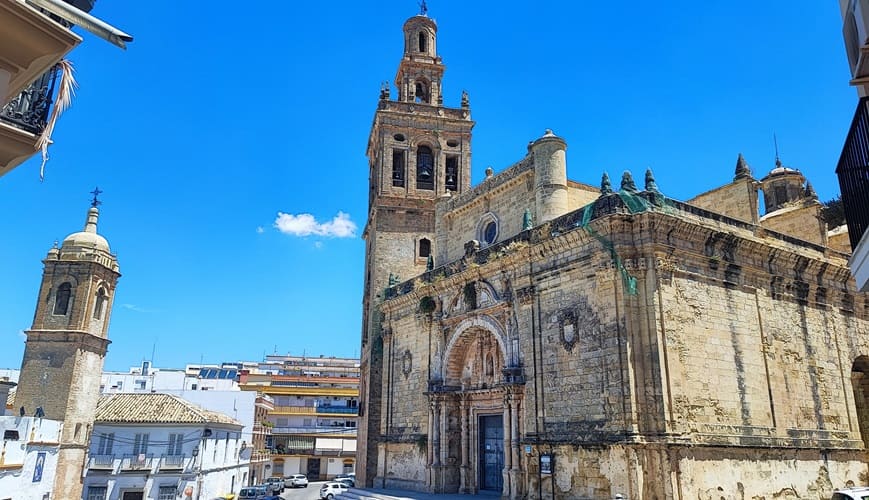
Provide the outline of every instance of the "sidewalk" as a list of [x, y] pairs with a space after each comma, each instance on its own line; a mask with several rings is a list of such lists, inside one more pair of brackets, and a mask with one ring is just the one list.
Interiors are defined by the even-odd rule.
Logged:
[[479, 493], [474, 495], [466, 494], [437, 494], [403, 490], [369, 488], [365, 489], [351, 488], [348, 493], [344, 493], [338, 498], [373, 500], [465, 500], [477, 498], [484, 498], [490, 500], [500, 498], [500, 494], [495, 492]]

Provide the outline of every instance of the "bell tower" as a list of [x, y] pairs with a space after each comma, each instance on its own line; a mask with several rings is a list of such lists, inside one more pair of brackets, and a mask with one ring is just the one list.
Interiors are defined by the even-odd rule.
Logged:
[[437, 24], [428, 15], [423, 1], [420, 14], [410, 18], [403, 25], [403, 52], [394, 81], [398, 99], [392, 99], [390, 84], [383, 82], [366, 150], [369, 166], [369, 213], [363, 236], [366, 242], [366, 258], [363, 303], [360, 397], [363, 403], [357, 438], [361, 452], [357, 458], [357, 474], [363, 484], [372, 485], [377, 472], [377, 445], [381, 440], [380, 400], [382, 388], [383, 343], [379, 305], [388, 286], [425, 272], [428, 259], [435, 256], [435, 206], [438, 200], [461, 194], [470, 188], [471, 133], [473, 125], [467, 91], [462, 93], [459, 107], [444, 107], [443, 77], [446, 68], [437, 52]]
[[26, 331], [27, 339], [15, 401], [15, 409], [23, 408], [25, 413], [63, 422], [54, 488], [52, 498], [81, 498], [82, 488], [81, 475], [100, 391], [100, 380], [108, 344], [108, 326], [117, 281], [120, 275], [116, 257], [111, 254], [107, 240], [97, 233], [98, 210], [97, 189], [83, 229], [65, 238], [59, 249], [55, 243], [43, 261], [44, 269], [32, 327]]

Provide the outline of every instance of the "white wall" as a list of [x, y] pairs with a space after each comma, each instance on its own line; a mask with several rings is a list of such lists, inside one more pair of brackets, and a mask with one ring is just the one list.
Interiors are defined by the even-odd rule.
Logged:
[[[118, 424], [104, 424], [96, 423], [91, 441], [90, 460], [86, 473], [84, 493], [91, 486], [106, 486], [108, 490], [108, 500], [118, 500], [124, 491], [143, 491], [145, 498], [156, 498], [160, 486], [174, 486], [181, 494], [189, 486], [192, 491], [192, 497], [205, 499], [230, 493], [238, 493], [246, 480], [249, 465], [247, 453], [241, 453], [242, 436], [240, 427], [211, 424], [181, 425], [174, 424], [150, 425]], [[148, 433], [149, 443], [146, 455], [149, 461], [147, 468], [134, 472], [121, 472], [125, 457], [132, 457], [136, 433]], [[181, 449], [184, 470], [161, 471], [160, 460], [167, 452], [169, 437], [173, 433], [184, 435]], [[115, 433], [112, 450], [113, 462], [111, 471], [102, 471], [92, 466], [99, 452], [100, 434]], [[204, 437], [204, 429], [209, 429], [212, 435]], [[197, 456], [193, 457], [194, 448], [198, 448]]]
[[[6, 431], [18, 431], [18, 440], [4, 439], [0, 444], [4, 460], [4, 467], [0, 469], [0, 499], [13, 498], [17, 500], [41, 500], [52, 491], [56, 471], [58, 444], [62, 423], [58, 421], [28, 417], [6, 416], [0, 418], [0, 437], [6, 436]], [[41, 461], [41, 478], [34, 474], [37, 467], [37, 461]], [[33, 480], [39, 478], [38, 482]]]

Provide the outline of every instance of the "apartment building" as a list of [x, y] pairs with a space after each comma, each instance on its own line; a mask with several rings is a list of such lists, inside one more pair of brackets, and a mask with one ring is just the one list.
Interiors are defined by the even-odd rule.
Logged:
[[286, 476], [292, 474], [305, 474], [312, 480], [332, 478], [338, 473], [355, 472], [356, 435], [359, 388], [359, 360], [354, 358], [291, 356], [270, 355], [255, 369], [242, 369], [239, 374], [239, 387], [245, 391], [253, 391], [274, 401], [273, 409], [263, 412], [260, 420], [254, 421], [254, 428], [269, 429], [265, 438], [266, 446], [271, 455], [265, 470], [266, 476]]

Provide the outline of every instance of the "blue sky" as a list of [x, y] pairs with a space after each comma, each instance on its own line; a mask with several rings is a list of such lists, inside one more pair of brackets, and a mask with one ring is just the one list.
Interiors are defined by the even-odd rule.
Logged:
[[[266, 353], [357, 356], [359, 344], [368, 173], [365, 147], [382, 80], [393, 80], [402, 52], [402, 23], [419, 10], [415, 1], [198, 3], [173, 1], [131, 2], [100, 0], [92, 13], [135, 36], [126, 53], [86, 33], [84, 43], [71, 53], [80, 87], [72, 108], [59, 120], [42, 184], [36, 157], [0, 179], [0, 232], [6, 235], [0, 249], [0, 331], [6, 340], [0, 354], [0, 367], [19, 367], [24, 347], [22, 333], [32, 322], [44, 256], [54, 240], [81, 229], [93, 187], [104, 190], [100, 229], [118, 256], [122, 272], [112, 317], [106, 369], [123, 370], [153, 355], [156, 366], [259, 359]], [[596, 185], [603, 170], [616, 179], [628, 168], [638, 180], [650, 166], [663, 193], [683, 200], [730, 181], [738, 152], [743, 153], [758, 179], [774, 166], [773, 133], [777, 134], [782, 162], [803, 171], [824, 201], [839, 194], [834, 169], [857, 99], [850, 86], [837, 2], [801, 0], [674, 2], [463, 2], [431, 0], [428, 14], [438, 22], [438, 50], [446, 65], [445, 105], [458, 106], [462, 89], [469, 91], [474, 120], [472, 176], [476, 184], [489, 164], [498, 172], [523, 157], [528, 143], [550, 128], [568, 141], [568, 177]]]

